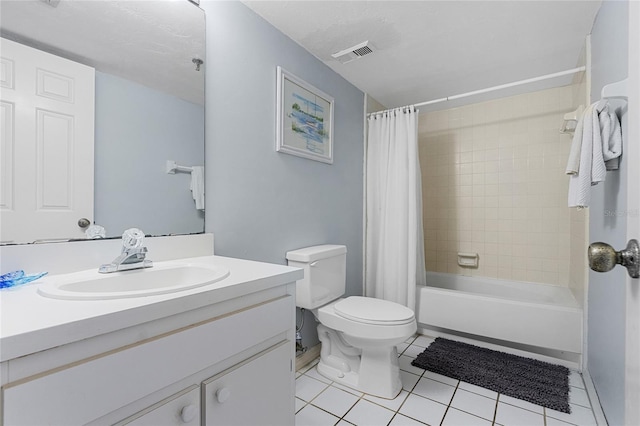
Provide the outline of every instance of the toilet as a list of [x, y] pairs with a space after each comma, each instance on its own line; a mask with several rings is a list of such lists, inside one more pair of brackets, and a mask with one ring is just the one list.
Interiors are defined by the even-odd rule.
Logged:
[[414, 311], [397, 303], [374, 298], [355, 296], [343, 298], [346, 288], [346, 247], [342, 245], [320, 245], [287, 252], [288, 265], [304, 269], [304, 278], [296, 282], [296, 306], [311, 310], [318, 322], [318, 334], [321, 344], [321, 354], [317, 369], [321, 375], [333, 381], [365, 393], [388, 399], [394, 399], [402, 389], [396, 346], [414, 334], [417, 329]]

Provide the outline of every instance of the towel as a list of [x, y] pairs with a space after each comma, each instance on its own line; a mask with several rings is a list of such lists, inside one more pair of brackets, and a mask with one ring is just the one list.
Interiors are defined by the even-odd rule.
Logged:
[[204, 200], [204, 166], [192, 166], [191, 179], [190, 187], [194, 201], [195, 201], [196, 209], [204, 211], [205, 207]]
[[[580, 117], [576, 126], [574, 133], [566, 170], [566, 174], [571, 175], [576, 175], [579, 169], [581, 150], [584, 132], [584, 124], [585, 118], [591, 120], [593, 105], [589, 105]], [[588, 125], [587, 130], [590, 138], [590, 134], [592, 126]]]
[[607, 170], [615, 170], [618, 166], [618, 158], [621, 154], [622, 142], [620, 123], [615, 113], [609, 110], [609, 105], [606, 100], [602, 100], [588, 107], [578, 123], [572, 144], [566, 171], [570, 176], [568, 200], [569, 207], [588, 207], [590, 200], [590, 187], [605, 180]]
[[599, 115], [602, 138], [602, 143], [603, 159], [605, 163], [606, 170], [618, 170], [619, 166], [619, 158], [622, 152], [622, 135], [620, 122], [615, 112], [609, 110], [609, 106], [608, 102]]

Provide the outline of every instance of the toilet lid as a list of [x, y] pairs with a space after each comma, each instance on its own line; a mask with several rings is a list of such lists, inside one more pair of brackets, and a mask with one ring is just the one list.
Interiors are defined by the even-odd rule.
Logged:
[[363, 323], [382, 325], [396, 325], [405, 324], [414, 321], [414, 312], [410, 309], [397, 303], [374, 298], [356, 296], [352, 296], [337, 302], [334, 306], [334, 310], [338, 315], [351, 320]]

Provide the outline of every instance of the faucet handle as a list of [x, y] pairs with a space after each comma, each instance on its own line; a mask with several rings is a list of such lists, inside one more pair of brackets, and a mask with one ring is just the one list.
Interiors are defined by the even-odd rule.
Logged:
[[129, 252], [133, 249], [141, 248], [145, 236], [142, 230], [135, 228], [132, 228], [125, 230], [122, 236], [123, 252]]

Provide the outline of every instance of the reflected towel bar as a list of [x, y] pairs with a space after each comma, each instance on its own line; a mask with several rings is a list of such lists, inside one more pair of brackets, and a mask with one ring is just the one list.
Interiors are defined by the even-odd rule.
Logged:
[[193, 167], [182, 166], [178, 165], [175, 161], [171, 160], [167, 160], [166, 165], [166, 173], [170, 174], [174, 174], [177, 172], [183, 172], [190, 173], [193, 171]]

